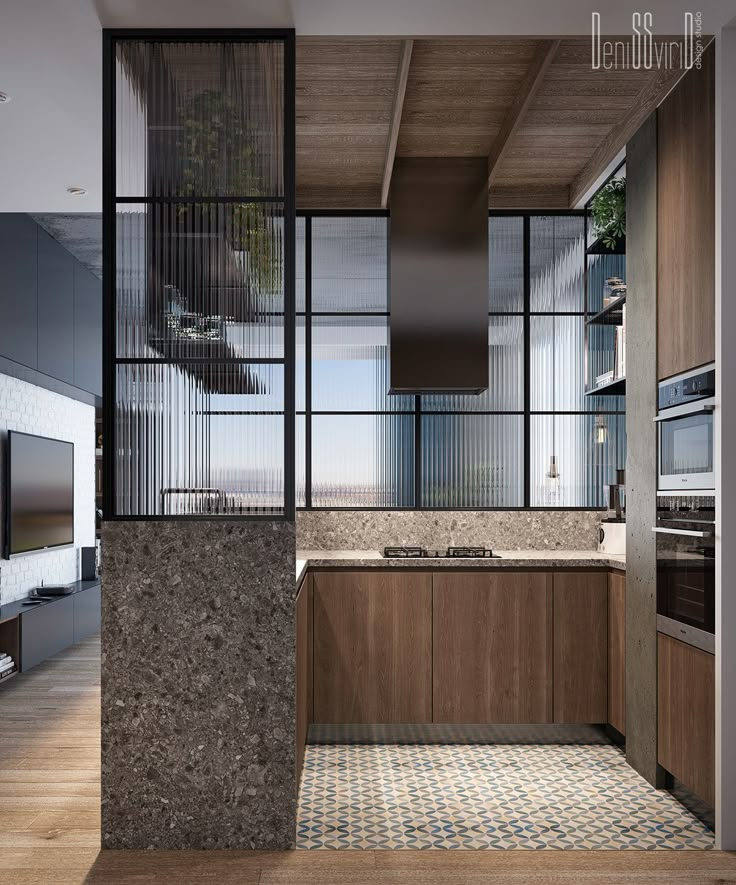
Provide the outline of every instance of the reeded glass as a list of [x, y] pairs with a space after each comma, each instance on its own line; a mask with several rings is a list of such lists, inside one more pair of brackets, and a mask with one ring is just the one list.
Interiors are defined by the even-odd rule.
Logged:
[[584, 239], [585, 235], [584, 220], [583, 216], [533, 216], [530, 220], [530, 308], [532, 312], [584, 312]]
[[385, 316], [319, 316], [312, 319], [312, 407], [314, 411], [414, 411], [414, 397], [405, 395], [388, 395], [388, 322]]
[[[602, 507], [606, 505], [605, 486], [615, 481], [615, 469], [625, 467], [626, 450], [625, 441], [625, 415], [580, 415], [530, 416], [530, 462], [531, 505], [542, 507]], [[550, 459], [555, 456], [558, 476], [550, 476]]]
[[312, 311], [317, 312], [388, 312], [388, 219], [384, 217], [320, 218], [312, 218]]
[[217, 516], [279, 514], [284, 504], [284, 466], [283, 365], [201, 364], [128, 363], [117, 366], [116, 461], [117, 514], [154, 516], [199, 514]]
[[523, 505], [523, 417], [515, 415], [459, 415], [423, 415], [421, 431], [421, 494], [423, 507], [466, 508], [516, 507]]
[[489, 220], [489, 312], [522, 312], [524, 308], [524, 251], [523, 218], [516, 216], [491, 216]]
[[414, 415], [315, 415], [312, 420], [312, 506], [327, 508], [381, 508], [410, 507], [414, 505]]
[[282, 41], [221, 42], [123, 40], [116, 43], [116, 184], [118, 196], [143, 197], [284, 197], [284, 47]]

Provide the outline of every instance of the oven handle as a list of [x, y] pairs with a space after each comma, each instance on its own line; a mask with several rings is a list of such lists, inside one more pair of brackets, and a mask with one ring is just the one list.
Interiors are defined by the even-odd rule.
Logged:
[[699, 403], [686, 403], [679, 406], [670, 407], [661, 412], [653, 418], [654, 423], [662, 422], [679, 418], [694, 414], [709, 413], [713, 413], [715, 408], [715, 403], [714, 399], [710, 398]]
[[714, 532], [704, 531], [689, 530], [679, 529], [674, 529], [663, 527], [653, 527], [652, 530], [655, 533], [701, 538], [710, 538], [714, 536]]

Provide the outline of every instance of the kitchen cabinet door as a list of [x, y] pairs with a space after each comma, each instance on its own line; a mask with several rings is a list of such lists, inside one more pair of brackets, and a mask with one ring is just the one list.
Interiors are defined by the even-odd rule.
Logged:
[[701, 70], [694, 68], [685, 75], [657, 110], [658, 197], [657, 250], [658, 269], [657, 292], [657, 345], [658, 379], [664, 379], [715, 360], [715, 47], [711, 46], [703, 55]]
[[432, 588], [430, 574], [407, 570], [374, 569], [361, 571], [318, 572], [313, 575], [314, 611], [314, 721], [321, 723], [424, 723], [431, 721]]
[[36, 370], [38, 355], [37, 345], [38, 302], [37, 273], [38, 227], [29, 216], [18, 213], [0, 213], [0, 356]]
[[715, 804], [715, 659], [713, 655], [677, 640], [665, 634], [658, 633], [658, 763], [712, 808]]
[[38, 230], [38, 371], [73, 385], [75, 381], [74, 376], [74, 260], [70, 253], [46, 232]]
[[76, 262], [74, 278], [74, 319], [75, 341], [74, 373], [76, 386], [99, 396], [102, 394], [102, 281], [80, 264]]
[[622, 734], [625, 734], [625, 575], [612, 572], [609, 576], [608, 593], [608, 722]]
[[433, 577], [433, 699], [434, 721], [444, 723], [543, 723], [552, 721], [552, 576], [546, 573], [456, 572], [436, 572]]
[[607, 650], [608, 590], [608, 575], [604, 572], [581, 572], [577, 573], [554, 573], [554, 721], [558, 723], [606, 723], [608, 718], [608, 654]]

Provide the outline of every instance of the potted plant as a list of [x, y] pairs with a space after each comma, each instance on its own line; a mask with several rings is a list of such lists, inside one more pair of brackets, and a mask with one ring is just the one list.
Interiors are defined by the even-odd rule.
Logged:
[[594, 234], [606, 248], [613, 250], [626, 235], [626, 179], [622, 177], [614, 177], [607, 182], [591, 200], [591, 212]]

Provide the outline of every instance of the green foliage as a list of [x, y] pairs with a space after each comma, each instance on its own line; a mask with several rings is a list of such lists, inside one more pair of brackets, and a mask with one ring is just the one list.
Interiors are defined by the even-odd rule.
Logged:
[[613, 249], [617, 241], [626, 235], [626, 178], [619, 177], [612, 179], [596, 194], [591, 203], [591, 212], [595, 235], [607, 247]]

